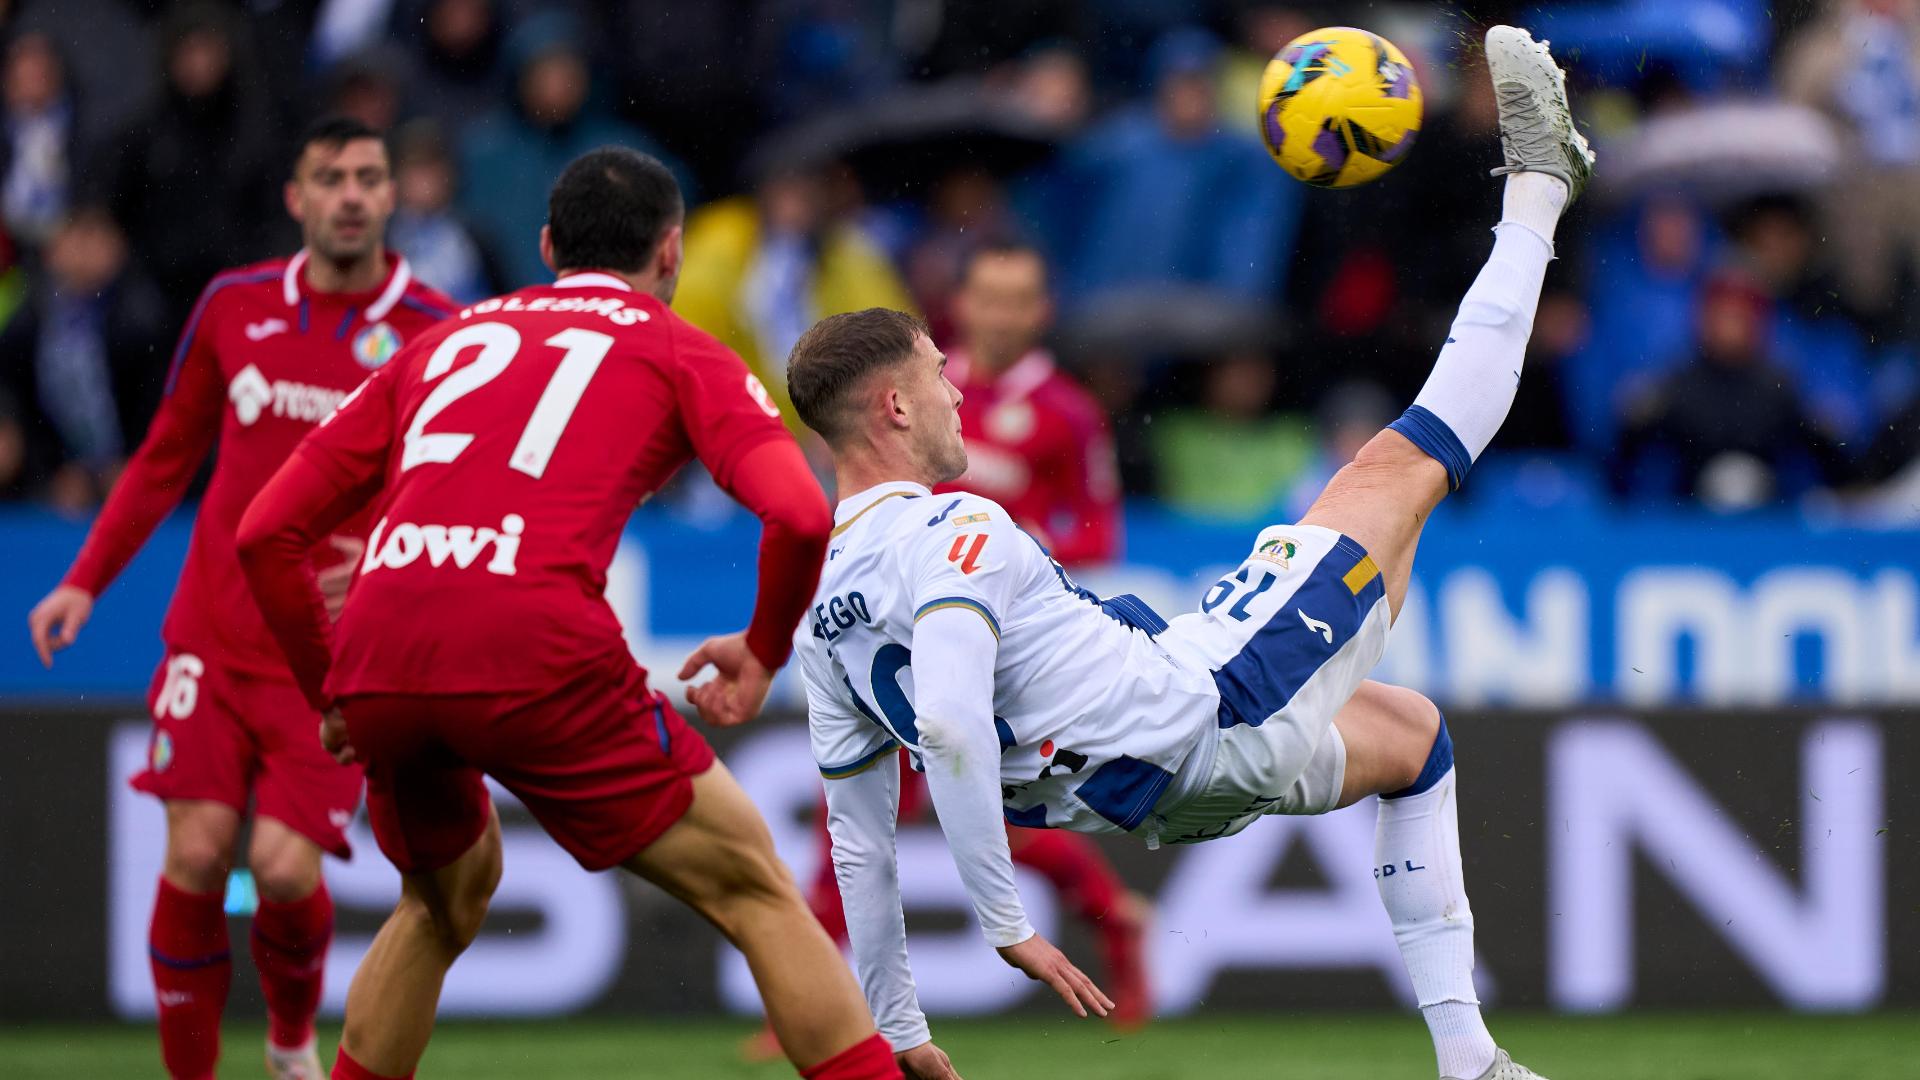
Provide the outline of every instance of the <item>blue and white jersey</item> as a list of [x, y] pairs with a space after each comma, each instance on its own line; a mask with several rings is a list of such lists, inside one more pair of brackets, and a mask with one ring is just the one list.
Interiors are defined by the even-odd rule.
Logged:
[[1100, 601], [1077, 587], [1031, 536], [1018, 528], [1000, 505], [972, 494], [933, 495], [923, 486], [906, 482], [880, 485], [842, 501], [812, 613], [797, 632], [797, 647], [809, 697], [811, 749], [825, 777], [850, 777], [902, 745], [917, 756], [919, 745], [910, 662], [916, 621], [930, 612], [957, 607], [978, 614], [998, 638], [992, 706], [1001, 748], [1000, 781], [1006, 819], [1013, 824], [1112, 833], [1138, 829], [1218, 716], [1220, 698], [1206, 669], [1180, 663], [1148, 633], [1164, 626], [1144, 605]]

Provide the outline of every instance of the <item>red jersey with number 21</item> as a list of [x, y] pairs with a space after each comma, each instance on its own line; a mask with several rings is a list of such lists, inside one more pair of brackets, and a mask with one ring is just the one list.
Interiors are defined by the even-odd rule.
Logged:
[[328, 693], [479, 693], [550, 689], [626, 650], [621, 630], [603, 596], [608, 568], [630, 511], [696, 455], [725, 489], [745, 454], [768, 440], [789, 437], [767, 393], [736, 355], [660, 303], [610, 275], [586, 273], [475, 304], [411, 342], [302, 444], [299, 452], [349, 492], [380, 487], [366, 554], [336, 631]]

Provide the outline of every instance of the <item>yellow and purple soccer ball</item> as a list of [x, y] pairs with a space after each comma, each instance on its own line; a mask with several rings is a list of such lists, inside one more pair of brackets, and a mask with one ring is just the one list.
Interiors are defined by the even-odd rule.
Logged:
[[1280, 167], [1300, 181], [1319, 187], [1346, 188], [1377, 179], [1407, 157], [1422, 121], [1423, 97], [1415, 73], [1406, 56], [1394, 44], [1369, 31], [1347, 27], [1331, 27], [1313, 31], [1290, 42], [1265, 68], [1259, 91], [1259, 125], [1268, 150]]

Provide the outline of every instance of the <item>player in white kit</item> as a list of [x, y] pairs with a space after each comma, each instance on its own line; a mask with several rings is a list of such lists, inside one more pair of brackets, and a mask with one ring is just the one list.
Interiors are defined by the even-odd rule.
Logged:
[[1052, 987], [1077, 1013], [1104, 1013], [1112, 1002], [1025, 920], [1001, 823], [1138, 835], [1151, 846], [1231, 836], [1264, 813], [1319, 814], [1379, 794], [1375, 876], [1446, 1079], [1517, 1080], [1536, 1076], [1497, 1048], [1481, 1017], [1473, 985], [1473, 924], [1461, 874], [1451, 741], [1437, 709], [1418, 693], [1367, 681], [1404, 597], [1421, 525], [1490, 441], [1512, 404], [1557, 219], [1591, 174], [1593, 156], [1572, 125], [1561, 74], [1543, 44], [1510, 27], [1487, 34], [1508, 178], [1493, 254], [1467, 294], [1429, 379], [1413, 406], [1336, 475], [1300, 523], [1266, 528], [1238, 568], [1207, 591], [1197, 610], [1166, 622], [1132, 596], [1102, 601], [1079, 587], [993, 501], [929, 490], [965, 470], [955, 391], [941, 373], [945, 362], [915, 318], [880, 308], [824, 319], [799, 340], [789, 364], [789, 391], [799, 413], [832, 447], [842, 500], [811, 620], [798, 633], [814, 754], [826, 779], [833, 855], [861, 981], [878, 1022], [911, 1077], [958, 1076], [931, 1038], [908, 967], [894, 847], [900, 746], [925, 773], [934, 805], [986, 938], [1011, 965]]

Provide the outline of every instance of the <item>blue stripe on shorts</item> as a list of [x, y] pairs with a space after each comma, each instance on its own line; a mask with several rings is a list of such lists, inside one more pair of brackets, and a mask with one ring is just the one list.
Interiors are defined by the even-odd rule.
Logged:
[[[1359, 631], [1366, 615], [1384, 594], [1384, 579], [1377, 572], [1355, 593], [1345, 578], [1367, 556], [1357, 543], [1343, 537], [1316, 565], [1305, 580], [1231, 660], [1213, 673], [1220, 698], [1218, 725], [1224, 729], [1243, 724], [1257, 727], [1286, 707], [1298, 690]], [[1332, 641], [1328, 642], [1321, 631], [1306, 622], [1307, 617], [1331, 629]]]

